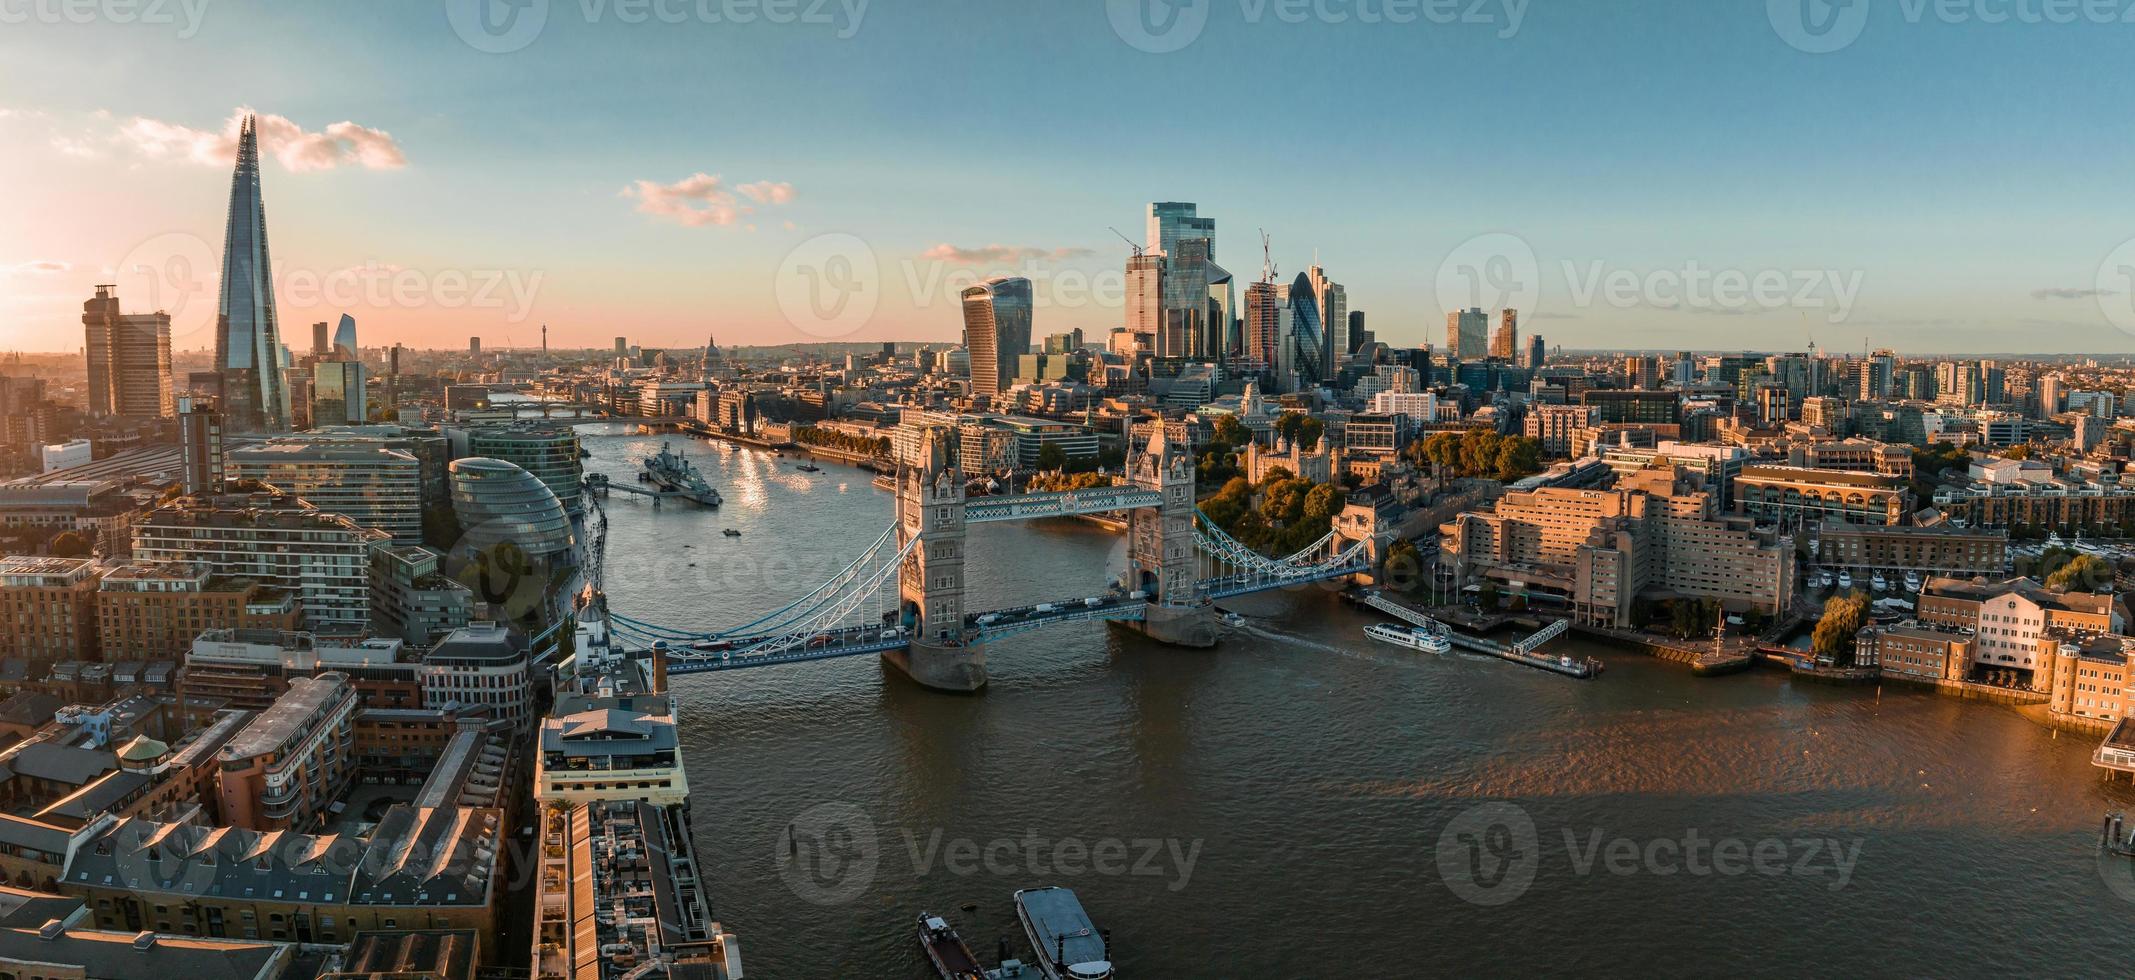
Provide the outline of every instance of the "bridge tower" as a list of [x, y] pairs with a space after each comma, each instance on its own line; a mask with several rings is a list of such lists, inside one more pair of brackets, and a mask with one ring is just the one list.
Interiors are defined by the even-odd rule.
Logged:
[[1161, 420], [1146, 447], [1128, 460], [1128, 479], [1138, 488], [1159, 492], [1161, 499], [1157, 506], [1136, 508], [1130, 512], [1128, 589], [1145, 591], [1150, 596], [1146, 620], [1137, 627], [1152, 638], [1169, 644], [1196, 647], [1213, 647], [1219, 638], [1209, 603], [1200, 593], [1197, 547], [1193, 524], [1196, 508], [1194, 460], [1189, 452], [1170, 443]]
[[966, 552], [965, 485], [948, 430], [935, 426], [923, 434], [918, 465], [903, 467], [898, 477], [897, 537], [900, 547], [916, 538], [920, 541], [899, 568], [900, 620], [913, 633], [909, 649], [886, 651], [882, 656], [924, 686], [948, 691], [976, 691], [986, 683], [984, 651], [977, 643], [966, 643], [964, 559]]

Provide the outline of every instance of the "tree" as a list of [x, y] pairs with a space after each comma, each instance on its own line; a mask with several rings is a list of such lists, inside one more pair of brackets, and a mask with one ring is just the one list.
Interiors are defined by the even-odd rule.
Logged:
[[1036, 467], [1041, 470], [1056, 470], [1064, 468], [1067, 462], [1067, 457], [1063, 448], [1058, 443], [1046, 443], [1041, 445], [1036, 457]]
[[90, 542], [77, 532], [70, 530], [56, 535], [51, 541], [48, 547], [49, 554], [55, 557], [70, 558], [85, 558], [93, 554]]
[[1495, 462], [1495, 478], [1503, 482], [1511, 482], [1541, 471], [1541, 448], [1539, 440], [1525, 437], [1515, 437], [1502, 441]]
[[2031, 456], [2031, 447], [2027, 444], [2019, 444], [2011, 446], [2002, 453], [2003, 458], [2013, 460], [2028, 460]]
[[1855, 591], [1844, 595], [1834, 595], [1826, 600], [1823, 611], [1812, 633], [1812, 650], [1820, 657], [1828, 657], [1850, 664], [1855, 635], [1865, 623], [1869, 600], [1866, 594]]
[[1299, 443], [1304, 451], [1311, 452], [1317, 451], [1324, 432], [1324, 423], [1319, 418], [1307, 416], [1298, 426], [1297, 437]]
[[1232, 447], [1242, 446], [1248, 443], [1252, 437], [1250, 430], [1234, 415], [1224, 415], [1218, 417], [1213, 426], [1213, 435], [1216, 440]]
[[2046, 580], [2047, 587], [2055, 591], [2095, 591], [2101, 586], [2110, 584], [2113, 580], [2114, 571], [2110, 565], [2096, 555], [2086, 553], [2077, 555], [2055, 570]]
[[1305, 496], [1303, 502], [1302, 519], [1317, 525], [1329, 524], [1333, 517], [1339, 513], [1344, 505], [1344, 500], [1339, 488], [1331, 483], [1314, 485]]

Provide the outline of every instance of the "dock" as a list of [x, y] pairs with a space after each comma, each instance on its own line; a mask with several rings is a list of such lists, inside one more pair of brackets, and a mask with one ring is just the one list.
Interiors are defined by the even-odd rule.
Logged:
[[[1601, 663], [1591, 657], [1576, 661], [1566, 657], [1553, 657], [1536, 652], [1542, 645], [1566, 632], [1570, 626], [1567, 620], [1556, 620], [1525, 638], [1510, 645], [1450, 629], [1444, 630], [1444, 634], [1456, 649], [1484, 655], [1578, 679], [1591, 679], [1602, 671]], [[1410, 624], [1427, 628], [1444, 625], [1419, 609], [1374, 590], [1368, 590], [1361, 595], [1359, 602]]]

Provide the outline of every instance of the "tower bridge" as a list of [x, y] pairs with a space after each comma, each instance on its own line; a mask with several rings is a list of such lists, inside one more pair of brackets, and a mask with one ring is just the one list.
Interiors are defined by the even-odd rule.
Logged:
[[[655, 625], [609, 610], [610, 625], [624, 638], [665, 647], [669, 673], [726, 671], [876, 653], [928, 688], [973, 692], [986, 684], [987, 644], [996, 639], [1061, 623], [1106, 620], [1171, 645], [1210, 648], [1220, 637], [1213, 600], [1357, 575], [1376, 567], [1382, 536], [1369, 506], [1350, 504], [1322, 539], [1288, 557], [1266, 557], [1232, 538], [1197, 512], [1193, 456], [1168, 442], [1160, 427], [1149, 443], [1129, 456], [1122, 484], [1054, 493], [969, 497], [947, 430], [936, 428], [924, 435], [917, 465], [905, 466], [897, 476], [895, 521], [853, 562], [799, 600], [750, 622], [723, 629]], [[971, 524], [1122, 512], [1128, 516], [1128, 566], [1099, 593], [986, 611], [968, 610], [965, 562]]]

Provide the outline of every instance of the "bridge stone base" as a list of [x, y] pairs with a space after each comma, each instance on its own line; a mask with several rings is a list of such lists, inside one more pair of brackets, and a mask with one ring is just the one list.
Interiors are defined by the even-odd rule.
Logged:
[[1153, 640], [1167, 645], [1192, 648], [1212, 648], [1218, 644], [1221, 633], [1213, 613], [1213, 604], [1205, 603], [1187, 607], [1161, 605], [1153, 603], [1147, 607], [1146, 619], [1139, 621], [1114, 622], [1114, 626], [1139, 632]]
[[905, 673], [920, 686], [935, 690], [962, 693], [975, 692], [983, 688], [988, 681], [984, 646], [975, 644], [955, 647], [934, 645], [915, 640], [907, 647], [882, 652], [882, 659]]

